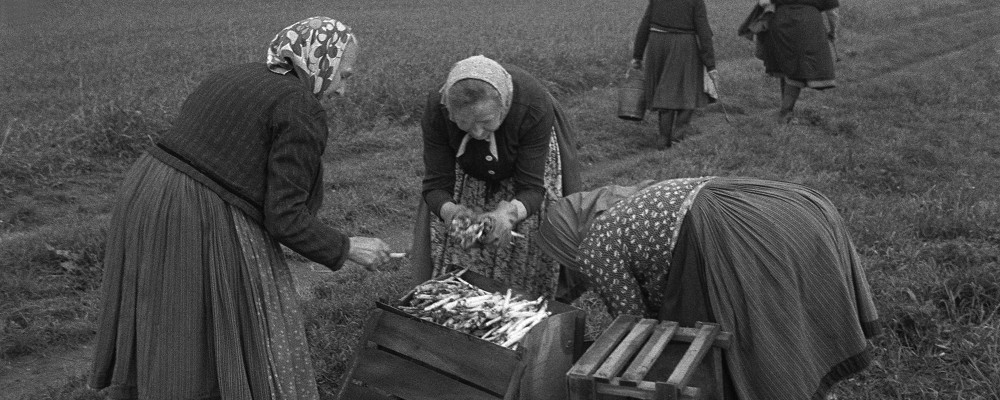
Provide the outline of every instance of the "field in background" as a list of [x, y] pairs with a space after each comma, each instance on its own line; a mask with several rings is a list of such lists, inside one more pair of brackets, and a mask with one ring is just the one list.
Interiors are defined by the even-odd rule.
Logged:
[[[384, 236], [405, 247], [422, 170], [416, 122], [426, 91], [438, 85], [452, 62], [476, 52], [521, 65], [545, 80], [570, 110], [581, 136], [586, 186], [700, 175], [743, 175], [803, 182], [828, 194], [842, 212], [866, 263], [886, 333], [875, 341], [878, 359], [866, 372], [836, 389], [841, 398], [876, 399], [956, 398], [991, 399], [1000, 397], [1000, 203], [1000, 162], [1000, 100], [999, 6], [988, 0], [851, 1], [843, 5], [838, 90], [804, 93], [796, 126], [776, 126], [770, 117], [778, 101], [775, 81], [765, 78], [748, 42], [733, 33], [750, 6], [719, 0], [709, 1], [726, 107], [707, 107], [696, 120], [702, 133], [667, 152], [651, 151], [654, 123], [626, 124], [613, 117], [613, 84], [620, 80], [642, 3], [554, 0], [498, 2], [445, 0], [324, 3], [304, 2], [288, 7], [261, 1], [48, 1], [45, 7], [17, 7], [4, 22], [4, 48], [20, 48], [17, 67], [0, 69], [0, 134], [0, 361], [15, 362], [74, 349], [92, 340], [103, 237], [111, 196], [126, 165], [168, 125], [185, 95], [216, 65], [261, 59], [270, 36], [290, 22], [312, 15], [330, 15], [354, 25], [363, 45], [359, 71], [348, 97], [334, 105], [335, 135], [326, 158], [328, 195], [322, 218], [355, 234]], [[363, 319], [375, 298], [393, 298], [408, 286], [403, 262], [396, 271], [366, 275], [355, 266], [317, 277], [319, 284], [306, 293], [307, 328], [322, 394], [331, 399], [353, 352]], [[96, 399], [78, 376], [40, 384], [34, 399]], [[592, 321], [602, 321], [600, 306], [587, 299]]]

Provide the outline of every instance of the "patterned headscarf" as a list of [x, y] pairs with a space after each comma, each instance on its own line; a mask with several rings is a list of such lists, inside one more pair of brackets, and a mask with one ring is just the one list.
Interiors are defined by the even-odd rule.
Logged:
[[[440, 90], [441, 96], [441, 104], [447, 106], [448, 91], [455, 83], [463, 79], [476, 79], [486, 82], [495, 88], [499, 93], [503, 110], [501, 120], [506, 117], [511, 105], [513, 94], [513, 84], [511, 76], [498, 62], [478, 54], [455, 63], [449, 73], [445, 83]], [[488, 138], [490, 145], [490, 151], [494, 157], [498, 159], [495, 136], [492, 132]], [[456, 156], [462, 155], [471, 136], [467, 135], [462, 140]]]
[[574, 193], [564, 197], [549, 205], [544, 218], [539, 227], [539, 235], [540, 239], [537, 243], [540, 249], [559, 263], [578, 270], [582, 269], [579, 257], [579, 247], [589, 232], [591, 225], [598, 216], [609, 209], [621, 200], [625, 199], [656, 182], [652, 180], [644, 180], [633, 186], [625, 186], [609, 185], [591, 191]]
[[280, 31], [271, 42], [268, 50], [267, 65], [270, 70], [283, 75], [294, 69], [296, 74], [311, 90], [314, 95], [320, 96], [332, 85], [333, 74], [337, 72], [345, 49], [350, 41], [355, 40], [349, 26], [330, 18], [317, 16], [297, 22]]

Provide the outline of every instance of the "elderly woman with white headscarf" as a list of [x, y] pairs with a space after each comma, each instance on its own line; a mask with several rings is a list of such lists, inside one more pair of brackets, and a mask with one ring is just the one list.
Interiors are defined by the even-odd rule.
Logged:
[[[573, 132], [558, 103], [539, 80], [517, 66], [501, 64], [484, 56], [473, 56], [454, 64], [443, 86], [429, 94], [422, 122], [425, 174], [423, 180], [421, 208], [414, 233], [413, 264], [416, 283], [442, 272], [451, 265], [466, 267], [514, 287], [548, 298], [555, 296], [560, 276], [564, 281], [565, 296], [572, 297], [567, 287], [577, 284], [555, 261], [541, 253], [532, 243], [536, 239], [539, 220], [549, 202], [580, 189], [580, 175]], [[494, 224], [479, 240], [481, 246], [466, 247], [459, 238], [448, 235], [449, 228], [453, 219], [476, 215], [491, 217]], [[520, 233], [513, 239], [512, 232]]]
[[351, 237], [317, 219], [324, 189], [321, 158], [327, 144], [328, 128], [321, 97], [343, 93], [359, 47], [350, 27], [327, 17], [312, 17], [281, 30], [270, 44], [267, 61], [227, 66], [206, 77], [184, 103], [173, 126], [129, 171], [114, 207], [107, 239], [100, 317], [89, 385], [96, 389], [108, 388], [109, 398], [170, 399], [318, 399], [318, 392], [295, 289], [280, 244], [335, 271], [348, 259], [371, 269], [388, 259], [389, 247], [378, 238]]

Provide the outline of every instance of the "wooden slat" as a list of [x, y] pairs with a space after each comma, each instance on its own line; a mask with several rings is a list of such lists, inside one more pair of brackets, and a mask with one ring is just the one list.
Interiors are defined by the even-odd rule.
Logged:
[[589, 379], [594, 372], [599, 368], [601, 364], [606, 358], [617, 346], [639, 319], [638, 317], [627, 315], [621, 315], [614, 320], [611, 324], [597, 339], [569, 371], [568, 374], [584, 377]]
[[361, 381], [370, 386], [376, 387], [380, 390], [408, 400], [496, 400], [502, 398], [465, 384], [433, 370], [381, 350], [364, 347], [360, 349], [358, 353], [362, 360], [355, 369], [353, 378]]
[[616, 348], [606, 359], [600, 368], [593, 375], [596, 381], [602, 382], [606, 382], [615, 377], [625, 368], [638, 351], [646, 342], [657, 324], [657, 320], [653, 319], [641, 319]]
[[[673, 340], [681, 342], [685, 342], [689, 343], [693, 341], [700, 330], [696, 328], [683, 327], [678, 329]], [[727, 349], [730, 347], [730, 343], [732, 339], [732, 335], [730, 332], [720, 331], [713, 344], [715, 346], [723, 349]]]
[[374, 388], [353, 383], [348, 383], [341, 390], [338, 399], [343, 400], [395, 400], [396, 398], [390, 395], [388, 395]]
[[712, 344], [719, 332], [719, 326], [716, 324], [703, 324], [700, 328], [698, 333], [666, 382], [679, 388], [687, 386], [688, 382], [693, 375], [696, 368], [706, 355], [712, 349]]
[[655, 382], [655, 398], [658, 400], [678, 400], [682, 397], [681, 392], [682, 386], [666, 382]]
[[473, 383], [491, 392], [501, 394], [505, 392], [519, 363], [519, 355], [514, 351], [436, 324], [386, 312], [382, 316], [378, 324], [367, 337], [368, 341], [428, 365], [433, 368]]
[[[595, 388], [596, 392], [602, 394], [621, 396], [628, 396], [640, 399], [655, 399], [656, 387], [656, 383], [647, 381], [640, 382], [637, 387], [620, 385], [617, 378], [608, 383], [596, 383]], [[679, 400], [691, 400], [698, 399], [702, 392], [698, 387], [685, 387], [679, 392]]]
[[660, 357], [678, 328], [678, 323], [674, 321], [662, 321], [657, 325], [645, 346], [641, 349], [636, 357], [622, 376], [622, 383], [625, 384], [635, 385], [640, 381], [644, 380], [651, 367]]

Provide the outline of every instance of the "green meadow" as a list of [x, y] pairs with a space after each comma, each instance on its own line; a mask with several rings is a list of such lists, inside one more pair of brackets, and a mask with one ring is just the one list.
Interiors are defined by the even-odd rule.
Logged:
[[[426, 93], [440, 86], [452, 62], [476, 53], [520, 65], [543, 80], [571, 113], [580, 138], [586, 187], [703, 175], [747, 176], [793, 181], [815, 187], [832, 199], [846, 220], [866, 266], [885, 333], [873, 340], [877, 358], [867, 370], [834, 388], [839, 399], [1000, 399], [1000, 223], [1000, 45], [1000, 4], [990, 0], [844, 0], [841, 11], [837, 89], [802, 93], [795, 125], [777, 125], [772, 118], [779, 102], [777, 81], [766, 76], [750, 42], [734, 34], [753, 2], [707, 0], [722, 80], [720, 103], [698, 111], [695, 122], [701, 132], [667, 151], [654, 151], [655, 118], [634, 124], [615, 118], [616, 86], [621, 83], [644, 1], [546, 0], [410, 0], [318, 2], [141, 0], [129, 1], [13, 0], [0, 5], [0, 45], [9, 50], [0, 72], [0, 306], [0, 382], [15, 399], [100, 399], [102, 394], [85, 389], [87, 347], [94, 337], [105, 232], [114, 195], [130, 163], [171, 124], [183, 100], [209, 71], [229, 63], [264, 60], [267, 44], [279, 29], [305, 17], [324, 14], [352, 25], [363, 47], [347, 96], [330, 104], [331, 138], [325, 159], [327, 194], [321, 218], [351, 234], [382, 237], [400, 251], [407, 250], [422, 173], [419, 121]], [[336, 272], [324, 272], [292, 253], [322, 398], [334, 399], [350, 363], [367, 313], [377, 299], [393, 299], [410, 288], [407, 262], [401, 260], [375, 274], [351, 264]], [[595, 337], [610, 319], [590, 293], [576, 303], [588, 311], [588, 336]]]

